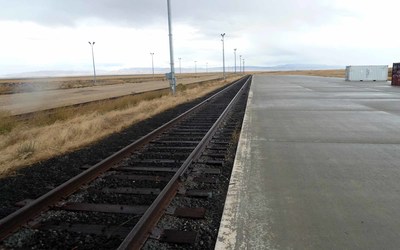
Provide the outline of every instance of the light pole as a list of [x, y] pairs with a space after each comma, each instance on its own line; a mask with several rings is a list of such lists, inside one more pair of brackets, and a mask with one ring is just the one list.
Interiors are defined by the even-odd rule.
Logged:
[[221, 33], [222, 40], [221, 38], [222, 43], [222, 47], [223, 59], [223, 77], [225, 80], [225, 61], [224, 46], [224, 41], [225, 33], [223, 33], [222, 35]]
[[195, 74], [197, 74], [197, 61], [194, 61], [195, 65]]
[[96, 75], [95, 64], [94, 53], [94, 49], [93, 49], [95, 42], [89, 42], [90, 45], [92, 50], [92, 59], [93, 63], [94, 79], [94, 84], [92, 85], [96, 85]]
[[171, 70], [170, 74], [167, 74], [167, 78], [169, 79], [170, 83], [171, 90], [173, 94], [174, 95], [175, 95], [176, 89], [176, 83], [175, 72], [174, 63], [173, 44], [172, 30], [171, 13], [171, 9], [170, 0], [167, 0], [168, 16], [169, 37], [170, 57], [170, 64]]
[[239, 69], [239, 73], [241, 73], [242, 69], [242, 55], [238, 56], [240, 57], [240, 61], [239, 59], [240, 64]]
[[245, 73], [245, 59], [243, 59], [243, 73]]
[[236, 54], [237, 48], [235, 48], [234, 51], [234, 73], [237, 73], [236, 68]]
[[179, 60], [179, 61], [180, 74], [182, 74], [181, 67], [181, 59], [183, 58], [178, 58]]
[[154, 53], [150, 53], [152, 60], [152, 76], [154, 80], [154, 60], [153, 56], [154, 58]]

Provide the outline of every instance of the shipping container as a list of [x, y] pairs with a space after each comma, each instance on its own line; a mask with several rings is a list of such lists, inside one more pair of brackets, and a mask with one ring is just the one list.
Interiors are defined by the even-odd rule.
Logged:
[[400, 63], [393, 63], [392, 74], [392, 79], [391, 84], [394, 86], [400, 86]]
[[388, 66], [386, 65], [368, 65], [366, 66], [346, 66], [346, 81], [387, 81], [388, 77]]

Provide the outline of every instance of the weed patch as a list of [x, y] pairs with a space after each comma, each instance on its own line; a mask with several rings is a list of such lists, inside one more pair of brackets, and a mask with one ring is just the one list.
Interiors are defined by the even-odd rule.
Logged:
[[2, 134], [6, 134], [10, 132], [17, 126], [17, 122], [15, 118], [11, 116], [10, 112], [6, 111], [0, 111], [0, 135]]
[[17, 157], [24, 160], [30, 157], [35, 153], [36, 149], [36, 143], [33, 141], [27, 141], [29, 142], [25, 142], [20, 145], [17, 150]]

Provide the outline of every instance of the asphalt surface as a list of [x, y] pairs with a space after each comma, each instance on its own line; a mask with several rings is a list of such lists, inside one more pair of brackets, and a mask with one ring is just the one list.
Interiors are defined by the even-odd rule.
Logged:
[[248, 105], [218, 239], [216, 249], [400, 249], [400, 87], [391, 87], [388, 82], [346, 82], [342, 79], [298, 76], [255, 76], [252, 85]]

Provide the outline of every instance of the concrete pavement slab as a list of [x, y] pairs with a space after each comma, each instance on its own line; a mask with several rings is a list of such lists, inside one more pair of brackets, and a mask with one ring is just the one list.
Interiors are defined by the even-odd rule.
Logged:
[[239, 145], [218, 238], [215, 249], [400, 249], [400, 118], [399, 114], [400, 88], [388, 87], [388, 83], [349, 83], [337, 78], [306, 77], [298, 76], [254, 76]]

